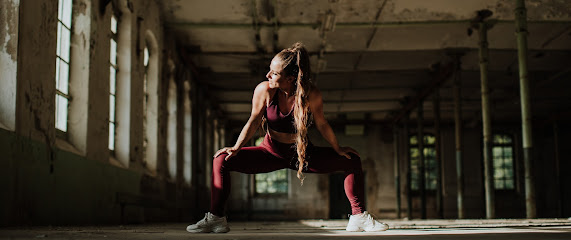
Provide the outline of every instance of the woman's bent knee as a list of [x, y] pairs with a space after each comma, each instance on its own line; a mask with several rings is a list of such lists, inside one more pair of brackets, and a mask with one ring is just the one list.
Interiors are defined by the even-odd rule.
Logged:
[[221, 167], [227, 164], [226, 157], [230, 154], [226, 153], [222, 153], [213, 159], [213, 167]]

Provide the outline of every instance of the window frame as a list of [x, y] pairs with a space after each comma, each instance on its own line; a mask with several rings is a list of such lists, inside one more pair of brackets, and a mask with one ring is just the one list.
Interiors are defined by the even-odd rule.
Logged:
[[[109, 62], [110, 66], [109, 81], [109, 108], [109, 140], [113, 139], [113, 149], [109, 148], [111, 146], [111, 142], [107, 145], [111, 154], [113, 157], [115, 154], [116, 144], [117, 128], [117, 124], [118, 124], [116, 120], [117, 116], [117, 106], [116, 102], [117, 96], [117, 80], [119, 69], [117, 60], [118, 52], [118, 35], [120, 16], [114, 12], [111, 16], [110, 39], [110, 50], [109, 48], [110, 55]], [[115, 43], [115, 58], [113, 63], [111, 52], [113, 43]], [[114, 80], [112, 84], [111, 77], [111, 69], [115, 70], [114, 71]], [[111, 108], [111, 99], [113, 99], [113, 111]], [[113, 126], [113, 136], [111, 136], [111, 126]]]
[[[73, 33], [73, 0], [58, 0], [57, 32], [56, 37], [56, 41], [57, 45], [56, 50], [56, 65], [55, 88], [55, 98], [54, 100], [55, 104], [54, 125], [56, 132], [56, 137], [66, 140], [68, 140], [69, 124], [70, 113], [69, 112], [72, 99], [69, 86], [71, 81], [71, 61], [72, 63], [71, 54], [71, 37]], [[60, 88], [62, 72], [61, 71], [61, 64], [67, 65], [67, 77], [64, 90]], [[65, 110], [65, 116], [60, 116], [59, 105], [60, 98], [66, 99]], [[60, 129], [58, 125], [60, 117], [65, 117], [65, 130]], [[63, 42], [65, 40], [68, 42], [65, 50], [67, 53], [67, 61], [65, 58], [66, 56], [62, 56], [63, 51], [62, 46], [65, 46]], [[68, 33], [67, 37], [63, 35], [64, 28]], [[65, 16], [65, 10], [69, 11], [69, 16]], [[69, 9], [64, 9], [64, 7], [69, 7]], [[65, 17], [70, 17], [67, 19], [62, 19]], [[68, 24], [63, 21], [69, 21]], [[66, 2], [69, 4], [64, 6]]]
[[[434, 134], [428, 132], [424, 132], [423, 135], [424, 140], [423, 149], [424, 159], [425, 163], [425, 192], [430, 193], [435, 193], [437, 189], [437, 185], [438, 183], [437, 178], [438, 178], [437, 174], [436, 153], [436, 138]], [[419, 179], [420, 172], [419, 165], [419, 161], [417, 159], [417, 171], [414, 170], [412, 162], [413, 160], [412, 153], [412, 149], [418, 149], [418, 139], [416, 144], [411, 143], [413, 137], [418, 137], [418, 133], [413, 133], [408, 136], [408, 147], [410, 162], [409, 160], [411, 170], [410, 185], [411, 193], [417, 195], [420, 191], [420, 177]], [[433, 149], [434, 155], [430, 158], [424, 152], [427, 149]], [[426, 137], [430, 137], [434, 138], [434, 143], [427, 143]], [[433, 180], [435, 184], [433, 189], [426, 185], [432, 182], [428, 180]], [[430, 178], [429, 169], [433, 171], [434, 179]], [[430, 166], [429, 161], [431, 161], [433, 165], [432, 169], [426, 166]], [[413, 172], [416, 172], [417, 177], [416, 180], [413, 177]], [[414, 189], [415, 184], [418, 188]], [[412, 183], [416, 181], [417, 184]]]
[[[493, 175], [493, 179], [494, 183], [493, 186], [495, 191], [500, 191], [511, 192], [517, 190], [516, 166], [515, 167], [516, 162], [515, 155], [516, 157], [515, 149], [516, 151], [515, 144], [515, 139], [514, 135], [506, 132], [496, 132], [492, 134], [492, 157]], [[496, 157], [494, 153], [494, 148], [501, 147], [502, 149], [502, 157], [505, 159], [501, 167], [505, 170], [506, 169], [505, 164], [506, 165], [504, 152], [503, 149], [507, 147], [511, 148], [511, 168], [508, 169], [512, 171], [511, 172], [511, 179], [504, 178], [502, 179], [498, 179], [496, 176]], [[511, 143], [496, 143], [496, 136], [508, 137]], [[504, 182], [504, 188], [497, 188], [496, 185], [498, 180], [503, 180]], [[506, 180], [512, 180], [512, 188], [507, 188]]]

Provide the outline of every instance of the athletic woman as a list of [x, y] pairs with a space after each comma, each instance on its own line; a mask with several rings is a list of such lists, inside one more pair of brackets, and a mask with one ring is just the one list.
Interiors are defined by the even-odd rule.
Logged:
[[[385, 231], [389, 225], [377, 221], [365, 210], [363, 173], [359, 154], [352, 148], [339, 146], [334, 132], [324, 117], [322, 95], [310, 78], [310, 63], [308, 53], [301, 43], [296, 43], [290, 48], [284, 49], [272, 59], [269, 71], [266, 76], [267, 80], [258, 84], [254, 91], [251, 115], [241, 132], [234, 146], [222, 148], [215, 153], [213, 163], [210, 212], [200, 221], [187, 227], [188, 233], [207, 232], [223, 233], [229, 231], [225, 213], [225, 204], [231, 189], [230, 171], [235, 171], [248, 174], [265, 173], [287, 168], [297, 171], [297, 176], [303, 184], [304, 173], [329, 173], [337, 171], [345, 171], [344, 189], [353, 210], [346, 231]], [[332, 147], [321, 147], [313, 146], [306, 135], [311, 122]], [[266, 127], [266, 135], [261, 145], [256, 147], [243, 147], [262, 124]]]

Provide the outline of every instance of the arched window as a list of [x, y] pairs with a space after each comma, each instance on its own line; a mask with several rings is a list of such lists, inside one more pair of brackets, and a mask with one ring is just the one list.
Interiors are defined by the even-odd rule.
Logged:
[[147, 166], [145, 167], [152, 172], [156, 172], [157, 163], [158, 131], [158, 89], [159, 67], [159, 53], [157, 41], [153, 33], [148, 29], [145, 34], [146, 45], [144, 55], [144, 60], [145, 70], [143, 87], [144, 91], [143, 111], [144, 115], [143, 122], [143, 126], [145, 135], [143, 144], [144, 148], [143, 164]]
[[[435, 157], [436, 153], [435, 144], [435, 139], [434, 135], [430, 134], [423, 134], [423, 152], [425, 171], [425, 189], [430, 190], [435, 190], [437, 185], [437, 176], [436, 161]], [[418, 137], [417, 135], [411, 135], [409, 138], [410, 155], [411, 173], [411, 190], [420, 190], [420, 155]]]
[[[262, 195], [282, 195], [288, 193], [288, 169], [283, 169], [275, 171], [269, 173], [257, 174], [255, 176], [255, 194]], [[264, 137], [260, 137], [255, 141], [255, 145], [258, 146], [264, 141]]]
[[185, 81], [184, 84], [184, 139], [183, 145], [184, 151], [183, 157], [184, 159], [183, 163], [182, 169], [183, 167], [183, 175], [185, 183], [192, 185], [191, 178], [192, 180], [192, 130], [191, 99], [190, 101], [191, 87], [189, 81]]
[[511, 136], [506, 134], [493, 134], [493, 145], [492, 150], [493, 156], [494, 178], [494, 185], [495, 189], [502, 190], [510, 190], [514, 189], [515, 185], [514, 174], [514, 152], [513, 141]]
[[167, 135], [167, 147], [168, 159], [167, 166], [168, 164], [169, 175], [172, 180], [175, 180], [177, 175], [177, 114], [177, 86], [175, 80], [175, 67], [173, 61], [169, 60], [169, 68], [170, 73], [167, 104], [168, 118], [167, 122], [168, 126]]
[[117, 74], [118, 70], [117, 55], [118, 28], [118, 18], [115, 13], [111, 17], [111, 25], [110, 29], [111, 33], [110, 46], [110, 74], [109, 83], [110, 88], [109, 105], [110, 109], [109, 114], [109, 142], [108, 147], [114, 155], [115, 147], [116, 115], [116, 102]]
[[109, 148], [116, 159], [125, 167], [129, 167], [130, 157], [130, 137], [131, 131], [130, 127], [131, 113], [131, 17], [131, 12], [126, 0], [119, 0], [117, 8], [120, 13], [114, 13], [111, 18], [110, 60], [111, 64], [110, 69], [110, 95], [109, 140]]
[[68, 107], [71, 100], [69, 92], [70, 70], [70, 65], [71, 61], [70, 54], [72, 22], [72, 0], [59, 0], [58, 5], [57, 41], [56, 62], [56, 77], [55, 116], [55, 126], [58, 131], [58, 135], [67, 138], [68, 122]]

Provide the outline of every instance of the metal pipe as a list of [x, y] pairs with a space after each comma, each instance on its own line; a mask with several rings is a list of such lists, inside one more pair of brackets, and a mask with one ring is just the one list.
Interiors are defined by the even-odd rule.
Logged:
[[412, 206], [411, 185], [411, 162], [410, 153], [409, 122], [409, 114], [405, 114], [404, 125], [404, 136], [406, 141], [403, 142], [405, 143], [404, 148], [406, 149], [405, 154], [405, 158], [407, 162], [406, 175], [406, 185], [407, 207], [407, 216], [408, 220], [412, 220]]
[[400, 183], [400, 171], [399, 150], [399, 141], [398, 126], [395, 124], [393, 128], [393, 135], [394, 157], [394, 178], [395, 182], [396, 202], [397, 203], [396, 210], [396, 214], [397, 218], [401, 218], [401, 204]]
[[486, 217], [489, 219], [495, 218], [495, 197], [493, 181], [492, 146], [491, 115], [489, 97], [488, 74], [488, 60], [489, 54], [488, 50], [487, 33], [488, 27], [486, 22], [479, 22], [479, 36], [480, 40], [479, 44], [480, 48], [479, 51], [480, 63], [481, 85], [482, 111], [484, 146], [483, 150], [484, 160], [484, 170], [486, 205]]
[[524, 0], [517, 0], [516, 3], [515, 15], [516, 19], [516, 28], [518, 51], [519, 72], [520, 80], [520, 93], [521, 103], [523, 148], [524, 156], [526, 200], [526, 214], [527, 218], [537, 218], [535, 196], [534, 175], [532, 169], [532, 149], [533, 145], [532, 140], [531, 110], [531, 106], [529, 94], [529, 84], [527, 62], [527, 44], [527, 37], [528, 33], [527, 28], [527, 15]]
[[454, 95], [454, 108], [455, 130], [455, 144], [456, 154], [457, 192], [457, 203], [458, 219], [464, 219], [463, 197], [464, 187], [463, 174], [462, 151], [462, 130], [461, 107], [461, 86], [460, 67], [459, 56], [456, 62], [456, 71], [455, 75], [453, 91]]
[[440, 149], [441, 147], [440, 142], [441, 138], [440, 129], [440, 96], [439, 89], [435, 89], [434, 96], [434, 104], [433, 108], [434, 114], [434, 120], [435, 142], [435, 151], [436, 175], [437, 179], [436, 180], [436, 206], [437, 214], [438, 218], [443, 218], [443, 211], [442, 188], [442, 174], [441, 153]]
[[[335, 23], [335, 28], [381, 28], [413, 26], [423, 26], [446, 25], [464, 25], [472, 23], [472, 19], [466, 20], [438, 21], [412, 21], [390, 22], [349, 22]], [[166, 28], [244, 28], [249, 28], [254, 29], [254, 25], [251, 23], [233, 23], [227, 22], [223, 23], [205, 22], [166, 22]], [[321, 24], [317, 22], [313, 23], [304, 23], [262, 22], [257, 23], [260, 27], [277, 28], [291, 28], [295, 27], [300, 28], [307, 28], [320, 29]], [[565, 20], [561, 21], [557, 20], [556, 21], [546, 20], [539, 20], [535, 21], [529, 21], [530, 23], [537, 24], [555, 24], [568, 25], [571, 21]], [[514, 22], [510, 20], [495, 20], [495, 23], [502, 24], [511, 24]]]
[[425, 173], [424, 143], [423, 138], [424, 137], [423, 132], [423, 101], [421, 101], [418, 106], [417, 119], [417, 125], [418, 133], [417, 131], [418, 141], [418, 146], [419, 160], [418, 158], [419, 164], [419, 171], [418, 176], [419, 182], [419, 186], [421, 201], [421, 218], [426, 220], [426, 204]]

